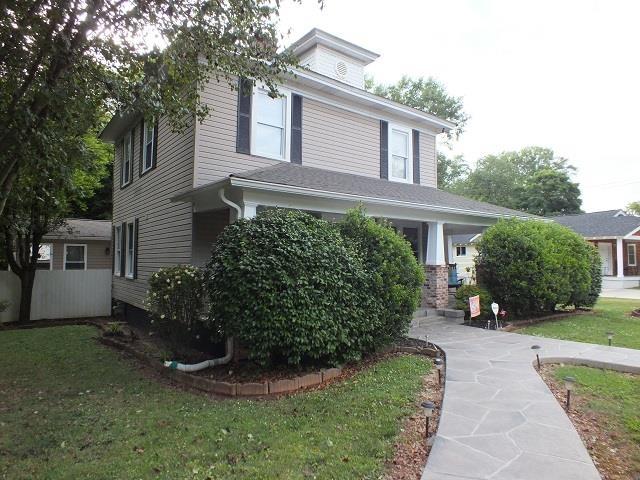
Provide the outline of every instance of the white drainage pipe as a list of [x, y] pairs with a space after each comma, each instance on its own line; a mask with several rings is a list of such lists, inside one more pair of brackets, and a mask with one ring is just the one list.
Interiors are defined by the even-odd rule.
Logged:
[[185, 372], [194, 372], [218, 365], [223, 365], [229, 363], [233, 356], [233, 346], [234, 342], [233, 337], [228, 337], [226, 343], [226, 353], [224, 357], [208, 360], [194, 364], [183, 364], [176, 361], [165, 361], [163, 366], [173, 369]]

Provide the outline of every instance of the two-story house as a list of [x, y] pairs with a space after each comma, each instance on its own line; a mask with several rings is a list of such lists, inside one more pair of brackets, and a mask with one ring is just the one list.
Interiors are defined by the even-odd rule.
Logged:
[[331, 220], [363, 202], [369, 215], [388, 218], [411, 242], [418, 258], [425, 266], [428, 279], [424, 291], [424, 305], [442, 307], [447, 301], [446, 235], [477, 233], [500, 218], [525, 215], [518, 212], [457, 196], [437, 189], [436, 136], [453, 128], [453, 123], [364, 91], [364, 68], [379, 55], [315, 28], [290, 46], [305, 67], [292, 70], [279, 88], [283, 96], [271, 99], [260, 85], [233, 90], [226, 82], [212, 80], [203, 87], [202, 98], [211, 108], [211, 114], [202, 122], [194, 121], [186, 131], [174, 134], [163, 117], [157, 122], [133, 116], [115, 116], [102, 133], [102, 139], [115, 143], [113, 218], [114, 258], [113, 297], [131, 307], [142, 308], [149, 276], [161, 267], [178, 264], [203, 265], [209, 257], [211, 246], [222, 229], [237, 218], [253, 216], [263, 208], [278, 207], [301, 209]]

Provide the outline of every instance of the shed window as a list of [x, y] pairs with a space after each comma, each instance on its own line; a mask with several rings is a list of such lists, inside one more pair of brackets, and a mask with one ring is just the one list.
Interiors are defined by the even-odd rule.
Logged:
[[262, 88], [255, 88], [252, 105], [252, 150], [253, 154], [275, 159], [284, 160], [288, 159], [287, 141], [290, 130], [288, 119], [290, 93], [280, 90], [281, 96], [274, 98], [270, 97], [268, 91]]
[[394, 181], [407, 182], [411, 182], [412, 176], [411, 149], [411, 130], [398, 126], [390, 125], [389, 144], [389, 179]]
[[456, 249], [456, 256], [466, 256], [467, 254], [466, 250], [466, 246], [457, 246]]
[[126, 267], [125, 274], [127, 278], [133, 278], [134, 274], [135, 247], [134, 245], [135, 241], [135, 234], [134, 223], [126, 223], [126, 260], [125, 264]]
[[52, 270], [52, 244], [41, 244], [39, 248], [39, 254], [36, 268], [39, 270]]
[[628, 266], [637, 266], [637, 248], [636, 244], [629, 244], [628, 243], [627, 248]]
[[64, 252], [64, 270], [86, 270], [87, 266], [86, 251], [86, 245], [74, 244], [66, 244]]

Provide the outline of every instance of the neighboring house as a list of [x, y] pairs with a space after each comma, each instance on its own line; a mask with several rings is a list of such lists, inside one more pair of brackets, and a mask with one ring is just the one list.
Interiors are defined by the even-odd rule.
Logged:
[[108, 220], [67, 219], [66, 224], [56, 230], [45, 235], [41, 244], [38, 268], [42, 270], [77, 270], [100, 269], [110, 269], [112, 265], [111, 252], [111, 236], [112, 222]]
[[596, 246], [602, 258], [603, 288], [624, 288], [640, 286], [640, 217], [627, 214], [620, 209], [600, 212], [554, 217], [555, 221], [570, 228], [581, 235], [588, 241]]
[[202, 100], [211, 106], [210, 114], [202, 123], [194, 120], [183, 133], [172, 132], [165, 117], [158, 121], [133, 114], [114, 116], [100, 136], [115, 145], [113, 216], [114, 242], [113, 298], [125, 304], [127, 315], [142, 308], [149, 276], [161, 267], [179, 264], [203, 265], [209, 257], [211, 246], [222, 229], [239, 217], [250, 218], [264, 208], [279, 207], [300, 209], [334, 220], [362, 202], [370, 215], [387, 218], [410, 240], [428, 275], [424, 293], [424, 305], [443, 307], [447, 304], [447, 263], [445, 253], [447, 235], [477, 233], [501, 218], [529, 215], [461, 197], [437, 189], [436, 137], [451, 130], [453, 123], [364, 91], [364, 68], [379, 55], [315, 28], [290, 47], [307, 68], [294, 70], [278, 88], [283, 96], [272, 100], [262, 87], [233, 89], [224, 81], [200, 85]]
[[480, 237], [480, 233], [462, 234], [450, 236], [450, 263], [456, 265], [457, 275], [458, 279], [462, 279], [465, 284], [475, 283], [475, 265], [474, 261], [477, 254], [475, 243]]

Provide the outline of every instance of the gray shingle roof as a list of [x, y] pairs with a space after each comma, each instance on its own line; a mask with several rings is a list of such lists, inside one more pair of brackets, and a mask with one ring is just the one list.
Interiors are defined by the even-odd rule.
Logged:
[[456, 234], [451, 236], [452, 242], [454, 245], [459, 244], [467, 244], [471, 243], [471, 240], [478, 235], [480, 234], [477, 233], [473, 233], [469, 234]]
[[455, 209], [494, 216], [508, 216], [533, 217], [525, 213], [473, 200], [428, 186], [409, 184], [332, 171], [283, 162], [266, 168], [232, 174], [231, 177], [276, 184], [372, 198], [407, 202], [424, 205], [428, 207]]
[[640, 217], [631, 215], [615, 216], [620, 210], [605, 211], [573, 215], [553, 217], [553, 220], [565, 226], [586, 237], [618, 237], [627, 235], [636, 229], [640, 228]]
[[56, 230], [45, 235], [44, 240], [110, 240], [111, 238], [111, 230], [112, 224], [111, 220], [68, 219], [66, 219], [66, 224]]

